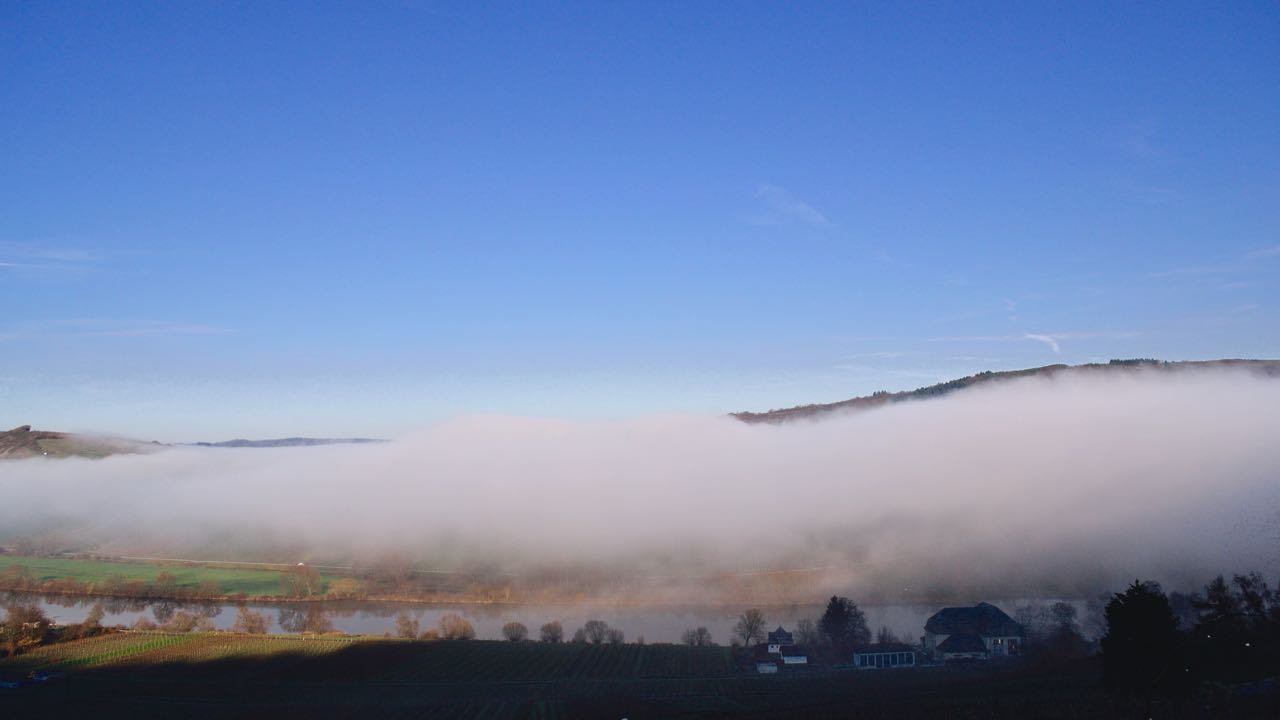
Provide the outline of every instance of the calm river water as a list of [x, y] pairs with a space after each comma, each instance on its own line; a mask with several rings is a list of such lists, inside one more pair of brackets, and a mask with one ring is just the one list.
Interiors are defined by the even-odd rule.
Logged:
[[[535, 639], [542, 624], [555, 620], [562, 624], [567, 639], [588, 620], [598, 619], [624, 631], [627, 641], [678, 642], [684, 630], [701, 626], [709, 629], [715, 642], [726, 645], [732, 639], [732, 628], [743, 607], [626, 606], [597, 604], [551, 605], [499, 605], [493, 604], [425, 605], [359, 602], [349, 603], [248, 605], [271, 619], [271, 633], [296, 631], [303, 615], [319, 606], [338, 632], [375, 635], [394, 633], [397, 615], [405, 613], [418, 619], [422, 630], [434, 628], [445, 613], [457, 613], [471, 622], [479, 639], [501, 639], [501, 626], [514, 620], [523, 623]], [[228, 629], [235, 620], [237, 606], [229, 604], [182, 603], [99, 598], [85, 598], [4, 592], [0, 597], [4, 604], [37, 602], [53, 621], [61, 624], [82, 622], [94, 604], [102, 604], [106, 613], [103, 624], [131, 626], [142, 617], [163, 624], [178, 610], [203, 614], [219, 628]], [[906, 640], [919, 640], [926, 619], [941, 607], [937, 605], [862, 605], [873, 633], [884, 625]], [[816, 620], [822, 612], [822, 605], [763, 608], [768, 627], [782, 626], [794, 631], [797, 621], [804, 618]], [[1010, 614], [1025, 601], [1005, 601], [995, 603]]]

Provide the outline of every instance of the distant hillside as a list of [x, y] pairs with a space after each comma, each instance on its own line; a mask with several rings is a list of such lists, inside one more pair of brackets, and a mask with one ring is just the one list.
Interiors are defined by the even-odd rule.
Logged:
[[292, 437], [278, 439], [256, 440], [237, 439], [219, 442], [197, 442], [192, 445], [203, 447], [241, 448], [300, 447], [339, 444], [363, 444], [388, 442], [382, 439], [360, 438], [316, 438]]
[[158, 445], [117, 438], [97, 437], [50, 431], [33, 430], [28, 424], [0, 433], [0, 459], [18, 459], [34, 457], [77, 457], [100, 458], [115, 454], [147, 452]]
[[1230, 359], [1206, 361], [1167, 362], [1151, 359], [1134, 359], [1130, 360], [1113, 360], [1106, 364], [1089, 364], [1074, 366], [1059, 364], [1021, 370], [998, 372], [986, 372], [909, 391], [895, 392], [880, 391], [870, 395], [831, 403], [806, 405], [763, 412], [735, 412], [732, 416], [746, 423], [780, 423], [798, 420], [815, 420], [843, 411], [857, 411], [875, 408], [899, 402], [939, 397], [979, 385], [1026, 377], [1107, 373], [1180, 372], [1220, 368], [1243, 369], [1256, 372], [1271, 377], [1280, 377], [1280, 360], [1246, 360]]

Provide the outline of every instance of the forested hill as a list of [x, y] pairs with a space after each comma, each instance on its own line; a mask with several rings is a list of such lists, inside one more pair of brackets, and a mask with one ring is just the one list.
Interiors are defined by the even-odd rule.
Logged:
[[1248, 370], [1272, 377], [1280, 378], [1280, 360], [1226, 360], [1168, 362], [1151, 359], [1132, 359], [1074, 366], [1059, 364], [1020, 370], [997, 372], [989, 371], [909, 391], [893, 392], [880, 391], [868, 396], [857, 397], [832, 403], [805, 405], [762, 412], [732, 412], [733, 417], [748, 423], [780, 423], [797, 420], [816, 420], [844, 411], [855, 411], [871, 409], [899, 402], [935, 398], [983, 384], [1034, 376], [1046, 377], [1064, 375], [1109, 373], [1170, 372], [1216, 369]]

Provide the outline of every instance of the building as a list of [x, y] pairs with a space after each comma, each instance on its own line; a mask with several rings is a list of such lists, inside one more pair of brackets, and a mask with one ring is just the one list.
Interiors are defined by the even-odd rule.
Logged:
[[802, 649], [797, 646], [791, 645], [782, 645], [779, 650], [782, 664], [787, 665], [807, 665], [807, 655]]
[[925, 626], [924, 649], [935, 660], [949, 661], [978, 660], [1016, 656], [1021, 654], [1025, 643], [1025, 630], [996, 606], [983, 602], [973, 607], [956, 607], [944, 608], [930, 617]]
[[778, 670], [778, 665], [776, 661], [759, 660], [756, 664], [756, 669], [759, 674], [777, 674]]
[[853, 662], [856, 669], [861, 670], [893, 669], [898, 668], [912, 668], [917, 665], [915, 649], [908, 645], [900, 643], [875, 643], [860, 646], [854, 649]]
[[775, 630], [767, 633], [767, 642], [768, 652], [772, 654], [780, 654], [781, 650], [783, 646], [794, 645], [794, 636], [780, 626]]

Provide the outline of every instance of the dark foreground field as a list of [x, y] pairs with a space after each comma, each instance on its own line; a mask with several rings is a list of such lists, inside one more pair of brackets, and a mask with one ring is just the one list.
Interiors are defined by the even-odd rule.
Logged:
[[[24, 680], [20, 687], [0, 689], [0, 717], [177, 717], [577, 718], [843, 717], [912, 718], [1280, 717], [1280, 703], [1274, 695], [1212, 697], [1201, 692], [1158, 703], [1118, 702], [1100, 690], [1093, 660], [1050, 672], [1018, 668], [973, 667], [875, 673], [816, 669], [785, 676], [763, 677], [736, 669], [728, 649], [657, 645], [556, 645], [475, 641], [423, 642], [373, 639], [239, 636], [228, 634], [121, 633], [46, 647], [0, 664], [0, 681]], [[33, 673], [48, 680], [26, 680]]]

